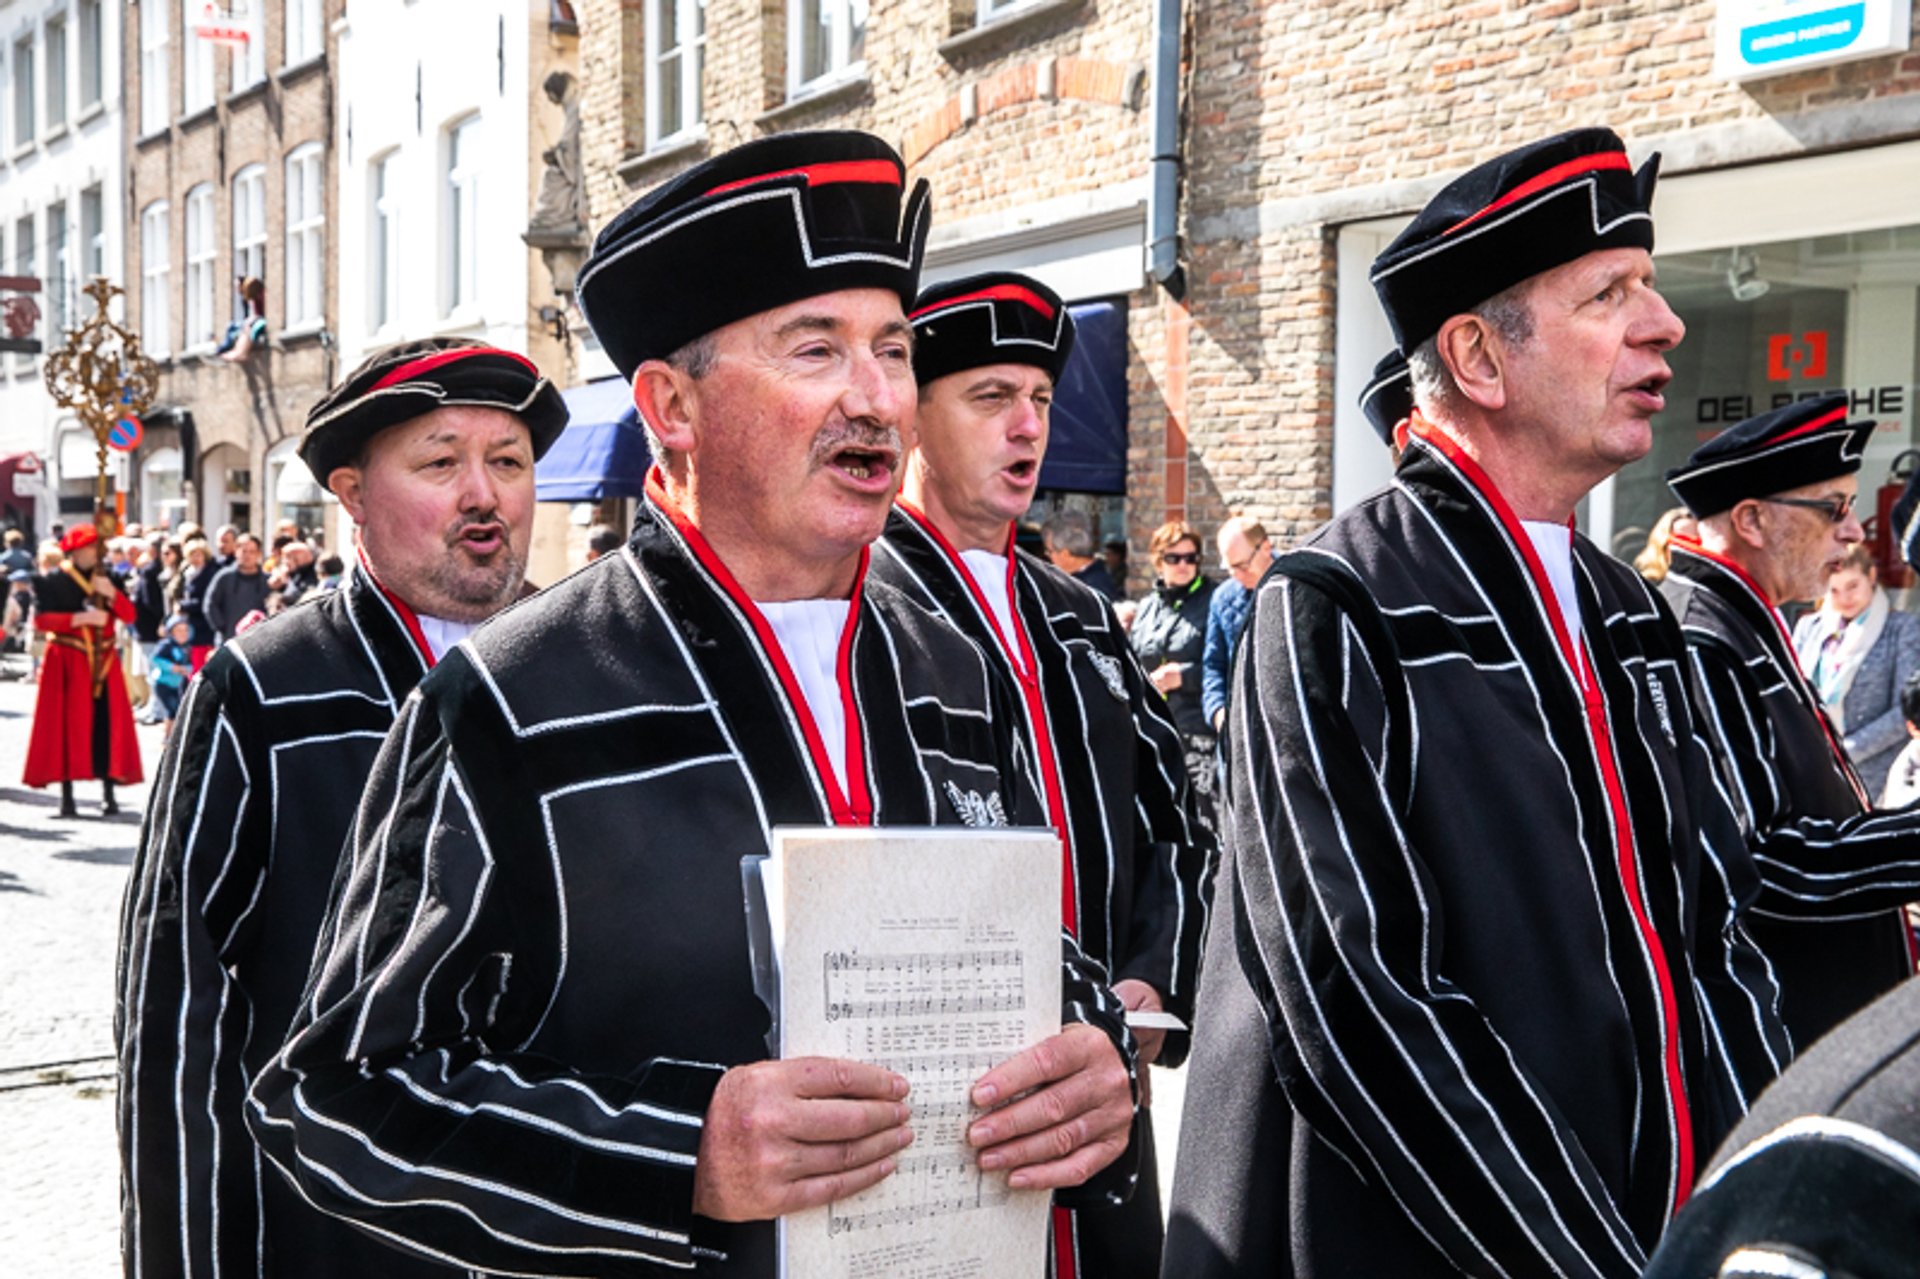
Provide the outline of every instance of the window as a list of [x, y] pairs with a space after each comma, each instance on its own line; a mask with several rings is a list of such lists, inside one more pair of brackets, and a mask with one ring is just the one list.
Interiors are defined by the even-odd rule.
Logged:
[[648, 144], [653, 146], [694, 129], [703, 122], [702, 95], [706, 0], [648, 0], [646, 11], [647, 89], [646, 111]]
[[476, 115], [451, 127], [447, 133], [445, 179], [445, 314], [474, 306], [477, 293], [477, 224], [479, 212], [480, 120]]
[[181, 0], [183, 47], [183, 115], [192, 115], [211, 106], [214, 100], [214, 44], [196, 33], [194, 29], [205, 7], [203, 0]]
[[390, 151], [370, 164], [369, 189], [371, 201], [368, 238], [369, 260], [369, 327], [377, 333], [398, 320], [398, 243], [397, 152]]
[[166, 5], [151, 2], [140, 5], [140, 97], [141, 107], [140, 128], [143, 134], [152, 134], [166, 127], [168, 120], [167, 104], [169, 100], [168, 15]]
[[12, 59], [14, 124], [13, 143], [17, 147], [33, 143], [36, 132], [36, 92], [33, 39], [29, 33], [14, 42]]
[[48, 206], [46, 218], [46, 235], [49, 267], [46, 287], [51, 324], [48, 337], [49, 348], [64, 344], [64, 334], [74, 323], [72, 312], [75, 295], [67, 223], [67, 207], [63, 200]]
[[[232, 208], [234, 260], [233, 273], [237, 280], [249, 278], [265, 279], [266, 232], [265, 209], [265, 175], [263, 166], [254, 165], [241, 170], [232, 182]], [[246, 300], [236, 291], [234, 297], [234, 319], [245, 319]]]
[[105, 82], [105, 46], [103, 0], [79, 0], [78, 6], [80, 47], [79, 51], [80, 105], [84, 109], [101, 101]]
[[284, 19], [285, 23], [285, 67], [294, 67], [320, 55], [323, 49], [321, 0], [286, 0]]
[[185, 321], [184, 346], [189, 349], [213, 344], [215, 323], [215, 260], [214, 191], [210, 184], [202, 184], [189, 191], [185, 204], [185, 280], [184, 303]]
[[170, 354], [169, 206], [163, 199], [147, 205], [141, 216], [141, 298], [140, 337], [146, 353], [157, 358], [163, 358]]
[[[15, 224], [13, 274], [30, 278], [38, 276], [34, 219], [30, 214], [17, 220]], [[22, 355], [15, 358], [16, 365], [30, 365], [33, 357]]]
[[48, 15], [45, 26], [45, 44], [46, 96], [45, 109], [47, 128], [51, 130], [63, 127], [67, 121], [68, 68], [67, 63], [67, 33], [66, 20], [63, 14]]
[[84, 190], [81, 195], [80, 220], [80, 265], [83, 276], [90, 282], [94, 276], [107, 274], [106, 250], [106, 232], [104, 214], [104, 194], [101, 186], [95, 185]]
[[257, 0], [243, 9], [231, 12], [231, 23], [245, 28], [247, 38], [244, 45], [233, 46], [230, 66], [231, 76], [230, 91], [239, 92], [264, 80], [266, 67], [264, 5]]
[[324, 322], [322, 303], [325, 210], [321, 143], [310, 143], [297, 148], [287, 159], [285, 198], [286, 214], [286, 327], [317, 326]]
[[788, 0], [788, 95], [798, 97], [859, 74], [863, 67], [865, 34], [869, 5], [868, 0]]
[[984, 24], [1008, 12], [1025, 6], [1031, 0], [978, 0], [978, 22]]

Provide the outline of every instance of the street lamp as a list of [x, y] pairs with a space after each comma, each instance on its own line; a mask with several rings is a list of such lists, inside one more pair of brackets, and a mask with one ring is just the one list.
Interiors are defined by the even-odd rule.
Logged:
[[111, 319], [108, 312], [111, 299], [125, 291], [98, 275], [82, 290], [95, 301], [96, 312], [77, 329], [67, 331], [64, 348], [45, 359], [44, 378], [50, 394], [59, 407], [72, 411], [96, 439], [97, 467], [93, 518], [102, 538], [118, 534], [118, 519], [109, 502], [108, 450], [111, 434], [122, 419], [136, 418], [150, 407], [156, 392], [158, 371], [153, 361], [142, 353], [137, 335]]

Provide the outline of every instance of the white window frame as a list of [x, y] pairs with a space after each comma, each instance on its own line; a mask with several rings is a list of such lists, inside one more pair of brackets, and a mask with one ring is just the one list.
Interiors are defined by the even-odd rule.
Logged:
[[230, 184], [231, 200], [230, 222], [232, 230], [234, 293], [234, 319], [246, 319], [246, 303], [236, 288], [239, 279], [251, 276], [266, 280], [266, 254], [268, 238], [266, 218], [266, 172], [263, 164], [251, 164], [236, 173]]
[[[33, 213], [28, 213], [13, 221], [13, 239], [10, 274], [33, 278], [38, 277], [38, 246], [36, 222]], [[16, 368], [30, 367], [35, 357], [24, 354], [16, 354], [13, 361]]]
[[1011, 12], [1027, 7], [1036, 0], [977, 0], [977, 14], [976, 25], [984, 26], [1005, 16]]
[[286, 0], [284, 11], [284, 67], [291, 69], [319, 56], [324, 49], [321, 0]]
[[442, 133], [441, 191], [443, 242], [445, 249], [442, 268], [442, 316], [465, 317], [478, 312], [478, 250], [482, 160], [483, 118], [475, 113], [452, 123]]
[[82, 112], [103, 101], [106, 90], [106, 15], [103, 0], [76, 0], [78, 36], [79, 105]]
[[264, 0], [249, 0], [245, 13], [233, 15], [236, 22], [247, 31], [246, 45], [231, 49], [229, 93], [238, 93], [264, 81], [266, 77]]
[[367, 254], [369, 267], [368, 282], [368, 328], [375, 334], [384, 334], [399, 323], [399, 285], [400, 201], [397, 188], [400, 152], [396, 147], [369, 161], [367, 187], [368, 195]]
[[[645, 67], [647, 144], [650, 149], [704, 133], [703, 87], [705, 44], [705, 0], [647, 0], [645, 8]], [[661, 64], [677, 58], [680, 66], [679, 126], [669, 131], [660, 127], [665, 115], [664, 78], [660, 73]], [[673, 10], [680, 42], [670, 54], [660, 50], [663, 9]]]
[[43, 29], [43, 60], [45, 64], [44, 107], [45, 128], [50, 133], [68, 125], [69, 59], [68, 21], [65, 13], [56, 11], [47, 15]]
[[[854, 10], [863, 10], [860, 25], [863, 35], [871, 16], [868, 0], [787, 0], [787, 88], [790, 101], [804, 98], [865, 75], [864, 42], [861, 57], [852, 57]], [[803, 79], [801, 69], [804, 41], [802, 36], [804, 11], [808, 4], [813, 4], [832, 17], [826, 68], [817, 75]]]
[[182, 117], [190, 117], [213, 106], [215, 97], [215, 63], [213, 42], [198, 35], [194, 29], [204, 9], [205, 0], [180, 0], [183, 52]]
[[296, 148], [286, 159], [284, 198], [285, 234], [285, 329], [291, 331], [324, 327], [325, 203], [324, 146], [314, 141]]
[[183, 345], [188, 352], [213, 347], [215, 342], [217, 237], [215, 229], [215, 193], [211, 183], [201, 183], [187, 193], [184, 206], [185, 275], [183, 301], [184, 319]]
[[71, 239], [67, 222], [67, 202], [63, 199], [49, 204], [46, 214], [45, 240], [47, 249], [48, 273], [45, 286], [48, 299], [47, 313], [49, 318], [46, 347], [52, 349], [63, 343], [65, 330], [72, 325], [73, 300], [78, 294], [71, 279], [72, 269]]
[[140, 339], [146, 354], [155, 358], [168, 358], [171, 353], [170, 274], [170, 208], [168, 202], [163, 199], [150, 202], [141, 212], [141, 294]]
[[154, 135], [169, 124], [170, 79], [168, 6], [155, 0], [140, 5], [140, 135]]
[[14, 150], [34, 144], [37, 135], [38, 91], [35, 73], [35, 42], [33, 32], [29, 30], [11, 42], [12, 108], [14, 113], [10, 143]]
[[107, 275], [107, 235], [104, 187], [101, 183], [83, 189], [80, 195], [80, 275], [90, 281], [94, 275]]

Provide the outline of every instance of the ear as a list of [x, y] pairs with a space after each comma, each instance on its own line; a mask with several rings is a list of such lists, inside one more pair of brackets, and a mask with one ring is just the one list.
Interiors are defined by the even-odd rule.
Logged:
[[636, 410], [662, 446], [672, 454], [684, 455], [692, 452], [699, 439], [695, 423], [697, 394], [694, 382], [686, 373], [662, 360], [655, 359], [644, 362], [634, 374], [632, 393]]
[[1471, 403], [1484, 411], [1496, 411], [1506, 406], [1507, 394], [1504, 379], [1503, 353], [1488, 323], [1478, 316], [1464, 314], [1449, 318], [1436, 335], [1437, 350], [1460, 392]]
[[364, 477], [360, 468], [351, 465], [337, 467], [328, 474], [325, 481], [326, 485], [339, 499], [356, 526], [363, 524], [365, 507]]
[[1767, 546], [1767, 532], [1760, 502], [1751, 498], [1737, 503], [1727, 515], [1729, 528], [1735, 538], [1756, 550], [1765, 550]]

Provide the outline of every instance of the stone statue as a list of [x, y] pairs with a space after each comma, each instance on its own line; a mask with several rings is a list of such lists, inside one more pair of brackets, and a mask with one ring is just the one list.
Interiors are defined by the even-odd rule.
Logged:
[[535, 246], [583, 243], [586, 232], [585, 191], [581, 151], [579, 94], [575, 77], [564, 71], [553, 71], [542, 84], [547, 98], [564, 111], [564, 120], [559, 141], [541, 154], [545, 166], [526, 241]]

